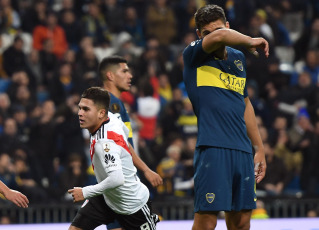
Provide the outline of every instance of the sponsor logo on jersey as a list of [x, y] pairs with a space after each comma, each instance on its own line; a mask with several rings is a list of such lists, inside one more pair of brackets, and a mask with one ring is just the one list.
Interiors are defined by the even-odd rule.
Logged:
[[103, 146], [103, 148], [105, 152], [109, 152], [110, 148], [110, 147], [109, 143], [104, 143]]
[[221, 71], [221, 70], [214, 67], [208, 66], [202, 66], [198, 68], [197, 69], [197, 85], [198, 87], [203, 86], [210, 86], [224, 89], [234, 91], [242, 95], [244, 94], [244, 90], [246, 82], [246, 78], [240, 77], [238, 77], [235, 75]]
[[115, 160], [114, 156], [113, 156], [109, 154], [105, 154], [105, 163], [107, 164], [116, 162], [115, 161]]
[[120, 105], [117, 103], [113, 103], [111, 106], [111, 112], [114, 113], [119, 113], [120, 111]]
[[208, 203], [212, 203], [213, 202], [215, 198], [215, 194], [213, 193], [207, 193], [206, 195], [206, 199]]
[[243, 71], [243, 65], [241, 61], [239, 60], [235, 60], [234, 63], [240, 71]]

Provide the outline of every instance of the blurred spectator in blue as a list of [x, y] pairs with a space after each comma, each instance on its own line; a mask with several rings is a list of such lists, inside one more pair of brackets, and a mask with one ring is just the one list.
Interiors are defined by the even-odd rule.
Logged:
[[105, 18], [105, 20], [108, 26], [111, 33], [116, 33], [116, 34], [122, 31], [124, 26], [125, 17], [123, 17], [124, 13], [124, 9], [118, 2], [118, 0], [103, 0], [101, 6], [101, 11], [103, 14]]
[[47, 1], [45, 0], [36, 0], [32, 6], [28, 9], [27, 9], [25, 13], [22, 17], [22, 27], [21, 25], [22, 30], [28, 33], [32, 33], [34, 28], [39, 25], [45, 25], [46, 21], [47, 5]]
[[132, 6], [130, 6], [125, 9], [125, 21], [123, 30], [129, 33], [132, 37], [134, 44], [140, 47], [144, 47], [145, 45], [145, 38], [143, 21], [139, 18], [136, 9]]
[[85, 157], [84, 148], [84, 140], [81, 129], [78, 123], [78, 104], [80, 100], [80, 95], [77, 93], [73, 93], [67, 97], [64, 103], [57, 107], [55, 115], [56, 127], [56, 131], [58, 136], [58, 140], [57, 147], [58, 155], [62, 162], [65, 162], [70, 154], [75, 152], [79, 155], [84, 158]]
[[111, 35], [110, 30], [105, 20], [103, 15], [100, 10], [99, 6], [96, 3], [92, 2], [88, 4], [88, 11], [86, 15], [82, 18], [84, 32], [85, 36], [87, 36], [92, 37], [94, 45], [96, 46], [100, 46], [111, 41]]
[[17, 125], [17, 136], [19, 140], [26, 144], [27, 143], [29, 139], [30, 123], [29, 118], [28, 120], [28, 115], [25, 108], [24, 107], [19, 105], [15, 105], [12, 109], [12, 116], [15, 120]]
[[8, 75], [10, 78], [16, 70], [26, 70], [27, 66], [26, 60], [26, 56], [23, 50], [23, 47], [24, 43], [21, 37], [17, 35], [14, 39], [13, 43], [9, 48], [4, 51], [3, 56], [3, 65], [4, 69]]
[[[300, 71], [309, 73], [311, 77], [311, 80], [314, 85], [317, 84], [319, 84], [319, 78], [318, 80], [319, 72], [319, 53], [317, 49], [311, 49], [306, 52], [306, 58], [304, 63], [302, 64], [301, 69]], [[298, 78], [298, 72], [294, 72], [291, 77], [290, 82], [291, 85], [293, 85], [297, 84]]]
[[266, 11], [269, 17], [268, 18], [269, 25], [270, 25], [273, 31], [274, 37], [274, 45], [277, 46], [290, 46], [292, 45], [292, 41], [291, 41], [289, 32], [285, 25], [282, 22], [283, 9], [279, 6], [281, 5], [273, 4], [275, 5], [269, 6], [267, 7]]
[[11, 0], [1, 0], [0, 3], [0, 32], [2, 33], [15, 34], [18, 29], [19, 31], [21, 25], [20, 16], [17, 11], [13, 8], [11, 4]]

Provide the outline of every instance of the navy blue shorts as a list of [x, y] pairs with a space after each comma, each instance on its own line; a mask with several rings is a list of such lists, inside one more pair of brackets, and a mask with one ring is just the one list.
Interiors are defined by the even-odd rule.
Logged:
[[194, 164], [195, 171], [194, 180], [194, 185], [195, 197], [194, 206], [195, 212], [204, 211], [236, 211], [254, 209], [256, 208], [256, 199], [254, 169], [253, 154], [237, 150], [214, 147], [204, 147], [200, 147], [195, 149]]

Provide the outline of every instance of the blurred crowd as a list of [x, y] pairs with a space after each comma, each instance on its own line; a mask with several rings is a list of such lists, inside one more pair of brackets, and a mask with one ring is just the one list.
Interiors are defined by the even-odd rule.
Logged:
[[[0, 0], [0, 178], [5, 184], [26, 194], [32, 203], [51, 202], [73, 202], [66, 192], [69, 188], [95, 183], [89, 156], [89, 133], [80, 129], [77, 114], [80, 95], [87, 87], [101, 84], [97, 72], [98, 63], [106, 56], [116, 54], [126, 58], [134, 76], [131, 91], [121, 94], [131, 118], [135, 149], [150, 168], [159, 173], [165, 179], [162, 186], [153, 189], [140, 174], [142, 180], [148, 185], [154, 198], [176, 199], [176, 197], [193, 197], [193, 171], [192, 162], [197, 133], [197, 121], [184, 87], [182, 53], [184, 48], [197, 38], [193, 16], [199, 4], [206, 1], [184, 0]], [[261, 135], [264, 142], [268, 166], [266, 178], [256, 187], [261, 196], [277, 196], [286, 195], [319, 196], [319, 109], [319, 2], [315, 0], [207, 0], [206, 3], [218, 4], [224, 8], [231, 28], [253, 37], [263, 36], [270, 42], [270, 58], [266, 59], [262, 54], [258, 59], [240, 47], [247, 57], [248, 93], [255, 110]]]

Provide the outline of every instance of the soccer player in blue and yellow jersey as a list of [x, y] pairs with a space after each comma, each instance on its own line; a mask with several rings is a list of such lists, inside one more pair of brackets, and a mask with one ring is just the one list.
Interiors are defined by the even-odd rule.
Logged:
[[[194, 177], [195, 203], [193, 230], [216, 229], [218, 211], [226, 211], [226, 223], [229, 230], [249, 230], [252, 210], [256, 208], [255, 182], [259, 183], [264, 178], [266, 170], [266, 165], [263, 144], [260, 137], [256, 122], [253, 108], [247, 94], [246, 83], [246, 65], [243, 53], [229, 46], [242, 45], [254, 54], [258, 55], [256, 48], [261, 49], [268, 58], [269, 52], [269, 44], [264, 38], [252, 38], [229, 28], [223, 9], [215, 5], [207, 5], [197, 10], [195, 14], [195, 21], [199, 40], [192, 42], [183, 52], [184, 66], [184, 80], [187, 92], [198, 120], [198, 137], [194, 160], [195, 173]], [[255, 149], [255, 156], [252, 152], [252, 145]]]
[[[104, 58], [101, 62], [99, 66], [99, 72], [100, 78], [103, 83], [103, 88], [107, 90], [110, 94], [110, 104], [109, 111], [115, 114], [118, 118], [122, 120], [130, 131], [128, 140], [130, 144], [129, 149], [132, 155], [133, 163], [139, 170], [143, 172], [146, 179], [155, 187], [163, 183], [162, 178], [156, 173], [149, 168], [140, 158], [133, 149], [132, 130], [129, 116], [125, 108], [123, 103], [120, 99], [121, 93], [130, 90], [132, 77], [133, 77], [127, 64], [127, 60], [122, 57], [114, 55]], [[115, 226], [119, 227], [116, 224], [108, 226], [108, 229], [120, 229], [115, 227]]]

